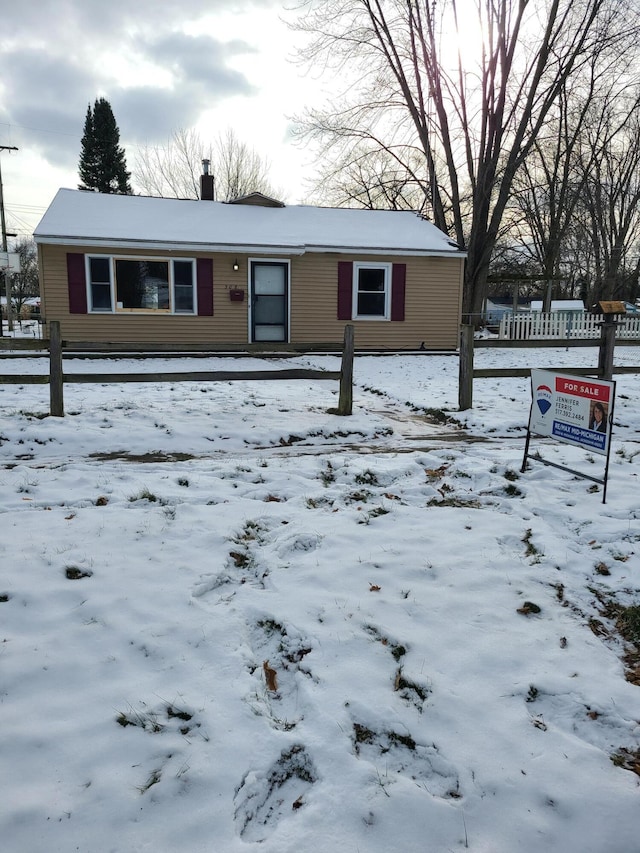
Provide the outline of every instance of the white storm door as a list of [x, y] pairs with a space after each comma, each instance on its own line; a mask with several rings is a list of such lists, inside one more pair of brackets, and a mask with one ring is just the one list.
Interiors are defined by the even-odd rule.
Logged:
[[288, 264], [280, 262], [251, 262], [251, 342], [288, 342]]

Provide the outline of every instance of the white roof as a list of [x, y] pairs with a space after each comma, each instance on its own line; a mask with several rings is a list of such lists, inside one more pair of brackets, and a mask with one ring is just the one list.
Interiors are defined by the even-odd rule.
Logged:
[[184, 200], [96, 193], [87, 191], [60, 189], [34, 232], [36, 242], [110, 247], [187, 249], [192, 250], [301, 254], [308, 252], [369, 253], [452, 256], [461, 257], [465, 255], [447, 235], [413, 212], [301, 206], [268, 207], [197, 200]]
[[[550, 307], [552, 312], [561, 311], [584, 311], [585, 307], [582, 300], [569, 299], [565, 300], [552, 300]], [[541, 312], [543, 307], [543, 300], [531, 300], [531, 310]]]

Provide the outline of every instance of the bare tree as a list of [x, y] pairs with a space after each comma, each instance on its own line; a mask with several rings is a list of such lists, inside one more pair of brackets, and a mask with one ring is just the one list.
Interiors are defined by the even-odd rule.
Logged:
[[347, 152], [338, 160], [326, 159], [320, 164], [319, 173], [312, 189], [312, 198], [317, 198], [320, 202], [339, 207], [358, 207], [370, 209], [414, 210], [423, 213], [428, 207], [428, 187], [420, 176], [421, 166], [419, 153], [415, 151], [402, 152], [402, 157], [394, 157], [386, 150], [362, 142], [358, 147]]
[[[375, 141], [389, 149], [399, 141], [421, 147], [434, 224], [448, 231], [468, 253], [463, 306], [466, 313], [479, 314], [485, 298], [490, 261], [516, 175], [533, 148], [562, 92], [567, 91], [569, 81], [584, 72], [594, 54], [610, 51], [617, 56], [636, 47], [639, 17], [635, 5], [616, 0], [474, 0], [461, 4], [457, 0], [304, 0], [295, 26], [315, 37], [302, 56], [309, 62], [339, 63], [358, 77], [339, 101], [306, 115], [301, 125], [307, 135], [331, 147], [332, 139], [344, 148], [347, 139]], [[477, 55], [461, 42], [462, 15], [475, 20]]]
[[619, 112], [607, 110], [590, 134], [590, 145], [597, 155], [584, 163], [584, 195], [581, 213], [584, 229], [590, 238], [596, 272], [592, 296], [593, 301], [600, 299], [631, 299], [637, 291], [637, 282], [640, 263], [637, 254], [637, 245], [640, 238], [640, 117], [638, 113], [640, 98], [634, 97], [629, 114], [622, 123]]
[[139, 149], [133, 172], [134, 183], [143, 193], [154, 196], [184, 198], [199, 198], [199, 178], [202, 168], [202, 159], [209, 156], [209, 146], [205, 147], [196, 131], [182, 129], [175, 132], [164, 147], [145, 146]]
[[239, 140], [231, 128], [213, 142], [206, 142], [193, 130], [182, 129], [175, 132], [165, 147], [144, 147], [140, 149], [134, 170], [134, 182], [142, 192], [154, 196], [199, 199], [202, 159], [209, 159], [212, 165], [211, 169], [215, 180], [216, 197], [223, 201], [229, 201], [252, 192], [259, 192], [271, 196], [277, 193], [268, 179], [270, 163], [250, 147]]
[[37, 253], [35, 241], [29, 237], [15, 241], [12, 251], [18, 254], [20, 259], [20, 272], [12, 274], [11, 291], [13, 312], [17, 318], [21, 316], [23, 306], [28, 299], [39, 296], [39, 287]]
[[[631, 120], [640, 103], [637, 98], [629, 94], [629, 70], [623, 58], [618, 57], [614, 64], [610, 56], [594, 53], [578, 79], [563, 87], [542, 131], [534, 141], [529, 154], [514, 177], [510, 200], [505, 211], [505, 225], [510, 226], [506, 242], [513, 249], [517, 247], [524, 263], [530, 262], [538, 274], [546, 311], [550, 310], [552, 284], [558, 293], [573, 296], [577, 286], [575, 257], [569, 262], [567, 236], [575, 226], [577, 207], [584, 204], [589, 176], [598, 164], [602, 147], [607, 147], [611, 135]], [[613, 113], [617, 116], [615, 128], [604, 119]], [[581, 277], [582, 290], [585, 279]]]
[[228, 201], [238, 198], [253, 192], [258, 192], [274, 197], [278, 192], [269, 181], [270, 163], [253, 149], [239, 140], [230, 128], [225, 135], [218, 137], [214, 147], [213, 165], [217, 196]]

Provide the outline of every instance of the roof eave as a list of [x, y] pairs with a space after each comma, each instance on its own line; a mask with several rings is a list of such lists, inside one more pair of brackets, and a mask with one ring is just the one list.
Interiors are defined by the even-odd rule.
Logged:
[[34, 234], [35, 242], [50, 245], [89, 246], [104, 247], [105, 251], [109, 249], [124, 249], [174, 251], [246, 253], [276, 254], [303, 255], [306, 249], [299, 245], [280, 245], [218, 244], [211, 242], [167, 241], [111, 239], [92, 236], [71, 237], [67, 236], [42, 235]]
[[467, 252], [457, 249], [434, 249], [410, 247], [396, 247], [392, 248], [379, 246], [317, 246], [305, 245], [306, 252], [313, 253], [366, 254], [396, 256], [437, 257], [452, 257], [462, 259], [467, 258]]
[[278, 255], [282, 254], [299, 256], [307, 253], [324, 254], [329, 253], [354, 255], [361, 254], [397, 257], [401, 256], [466, 258], [467, 253], [457, 249], [434, 249], [410, 247], [401, 247], [333, 245], [304, 245], [291, 243], [269, 244], [224, 243], [206, 242], [120, 239], [112, 239], [87, 235], [83, 236], [55, 235], [39, 234], [35, 232], [34, 237], [36, 243], [49, 245], [92, 246], [114, 249], [156, 250], [173, 252], [180, 251]]

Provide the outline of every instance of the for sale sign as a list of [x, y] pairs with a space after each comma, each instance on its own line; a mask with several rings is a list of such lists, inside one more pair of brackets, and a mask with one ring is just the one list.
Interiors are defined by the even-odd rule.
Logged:
[[532, 368], [531, 375], [533, 396], [530, 416], [529, 431], [544, 436], [550, 436], [564, 442], [580, 446], [593, 452], [608, 455], [611, 419], [615, 394], [615, 382], [587, 378]]

